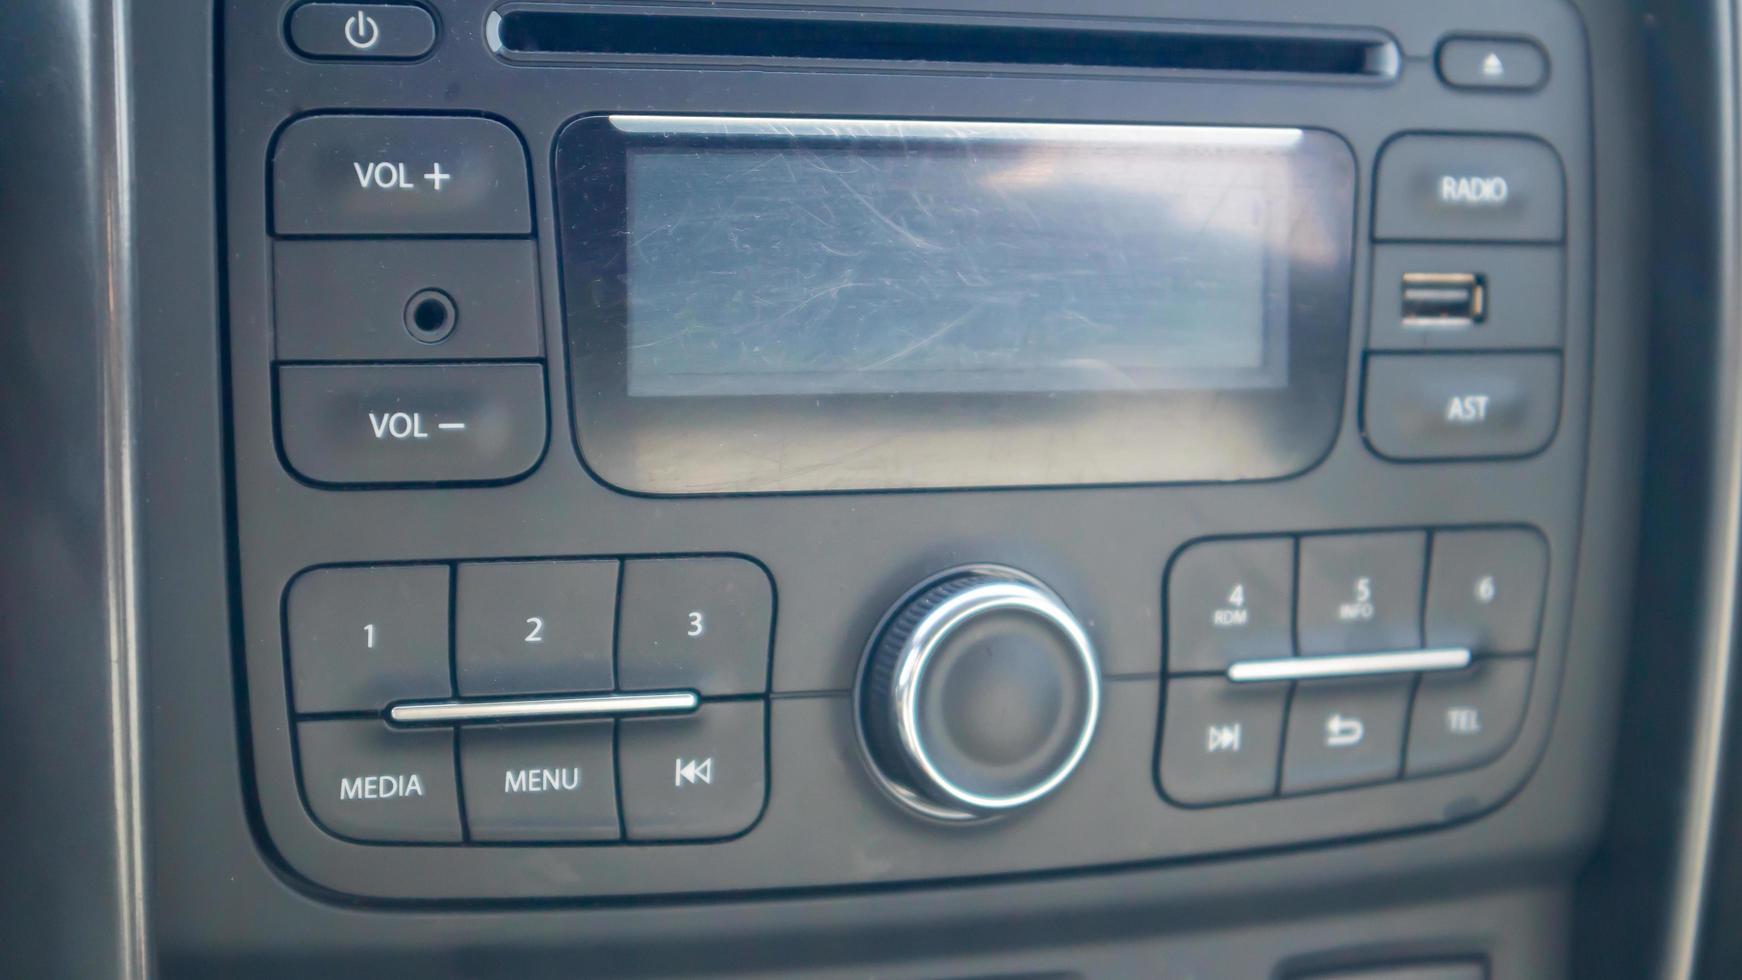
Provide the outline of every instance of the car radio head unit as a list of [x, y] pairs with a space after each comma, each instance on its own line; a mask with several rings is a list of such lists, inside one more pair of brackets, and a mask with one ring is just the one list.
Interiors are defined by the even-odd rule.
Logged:
[[403, 2], [377, 18], [382, 56], [347, 45], [337, 4], [232, 2], [223, 11], [227, 349], [249, 780], [265, 850], [312, 893], [388, 901], [618, 899], [937, 881], [1139, 865], [1440, 829], [1508, 806], [1546, 746], [1564, 671], [1587, 466], [1591, 364], [1592, 146], [1582, 33], [1566, 5], [1485, 5], [1478, 36], [1455, 7], [1319, 4], [1299, 17], [1331, 28], [1242, 20], [1212, 0], [1116, 17], [767, 5]]
[[1354, 167], [1348, 146], [1328, 132], [1302, 129], [901, 120], [610, 115], [577, 119], [557, 138], [556, 183], [577, 437], [582, 455], [601, 477], [628, 490], [661, 493], [882, 489], [1248, 479], [1286, 475], [1311, 465], [1329, 446], [1340, 409], [1349, 313]]

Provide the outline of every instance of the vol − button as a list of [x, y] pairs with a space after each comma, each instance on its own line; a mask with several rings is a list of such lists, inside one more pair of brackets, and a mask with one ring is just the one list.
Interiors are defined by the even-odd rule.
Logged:
[[520, 476], [532, 468], [542, 454], [546, 433], [543, 367], [533, 364], [431, 365], [375, 366], [283, 366], [278, 369], [279, 435], [286, 463], [301, 476], [317, 483], [341, 485], [390, 483], [409, 484], [500, 481]]

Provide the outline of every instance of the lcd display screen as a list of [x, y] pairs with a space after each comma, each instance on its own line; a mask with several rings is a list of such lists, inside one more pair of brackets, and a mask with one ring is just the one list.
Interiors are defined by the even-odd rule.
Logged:
[[[1093, 392], [1271, 388], [1288, 384], [1289, 246], [1298, 180], [1290, 169], [1300, 130], [866, 121], [697, 119], [689, 122], [703, 142], [670, 138], [686, 121], [663, 117], [655, 121], [663, 140], [627, 144], [624, 168], [627, 393], [630, 397]], [[611, 122], [633, 134], [639, 117], [617, 117]]]

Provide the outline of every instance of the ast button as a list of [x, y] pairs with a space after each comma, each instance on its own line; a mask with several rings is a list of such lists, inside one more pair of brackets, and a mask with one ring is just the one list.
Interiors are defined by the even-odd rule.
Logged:
[[501, 122], [477, 117], [332, 116], [306, 117], [290, 124], [279, 136], [272, 157], [274, 232], [280, 235], [527, 235], [531, 228], [526, 156], [518, 136]]
[[1489, 530], [1445, 531], [1434, 533], [1427, 594], [1426, 641], [1428, 646], [1463, 648], [1482, 653], [1529, 653], [1535, 650], [1549, 555], [1543, 537], [1532, 529], [1510, 528]]
[[1282, 792], [1286, 794], [1352, 786], [1395, 779], [1401, 766], [1407, 706], [1413, 677], [1404, 676], [1355, 681], [1319, 681], [1298, 683], [1289, 712], [1282, 778]]
[[756, 564], [737, 558], [640, 559], [624, 562], [619, 647], [620, 687], [630, 690], [689, 688], [708, 696], [760, 693], [766, 690], [773, 609], [772, 587], [766, 573]]
[[296, 7], [290, 18], [288, 34], [292, 45], [303, 55], [318, 58], [376, 59], [412, 59], [424, 55], [433, 47], [436, 37], [436, 25], [430, 14], [421, 7], [408, 4], [365, 4], [355, 5], [315, 2]]
[[1441, 42], [1437, 58], [1438, 70], [1445, 83], [1456, 88], [1484, 89], [1533, 89], [1545, 82], [1548, 74], [1548, 58], [1536, 44], [1525, 40], [1454, 37]]
[[303, 790], [310, 809], [324, 828], [339, 836], [360, 841], [458, 842], [461, 838], [451, 730], [396, 731], [378, 720], [301, 722], [297, 727]]
[[469, 728], [461, 732], [461, 759], [467, 822], [472, 839], [484, 841], [553, 841], [614, 840], [620, 838], [613, 767], [613, 725], [610, 721], [578, 724]]
[[391, 701], [449, 697], [452, 693], [448, 663], [449, 569], [441, 565], [314, 569], [294, 579], [287, 599], [287, 627], [294, 705], [300, 713], [380, 710]]
[[759, 816], [765, 799], [764, 702], [756, 700], [704, 704], [695, 714], [679, 718], [621, 720], [619, 758], [624, 822], [629, 840], [665, 840], [727, 837], [749, 828]]
[[1522, 721], [1531, 679], [1532, 661], [1522, 658], [1484, 658], [1472, 669], [1455, 673], [1424, 675], [1415, 697], [1407, 751], [1406, 776], [1421, 776], [1475, 767], [1498, 757], [1513, 742]]
[[1193, 544], [1179, 555], [1168, 575], [1168, 668], [1170, 672], [1221, 671], [1236, 660], [1285, 657], [1293, 654], [1291, 635], [1295, 544], [1291, 538], [1273, 538], [1242, 541], [1216, 541]]
[[1394, 139], [1383, 149], [1378, 168], [1374, 238], [1378, 240], [1559, 241], [1564, 234], [1564, 187], [1559, 159], [1548, 145], [1531, 138], [1407, 135]]
[[468, 563], [459, 565], [455, 637], [458, 688], [462, 695], [530, 694], [610, 690], [613, 682], [612, 643], [618, 572], [616, 561]]
[[1381, 456], [1405, 460], [1524, 456], [1546, 447], [1556, 426], [1560, 396], [1560, 357], [1554, 354], [1512, 355], [1373, 355], [1368, 362], [1363, 421], [1368, 444]]
[[1420, 608], [1427, 536], [1420, 532], [1386, 533], [1312, 536], [1303, 539], [1300, 546], [1298, 626], [1301, 654], [1334, 654], [1417, 649], [1421, 644]]
[[1286, 684], [1235, 685], [1221, 678], [1188, 678], [1168, 682], [1160, 763], [1161, 786], [1169, 798], [1183, 804], [1212, 804], [1270, 796], [1275, 792], [1281, 748], [1284, 707], [1289, 688]]
[[316, 483], [337, 484], [483, 482], [513, 479], [531, 470], [543, 452], [546, 433], [544, 373], [538, 364], [479, 365], [283, 366], [278, 369], [280, 433], [285, 458], [296, 473]]

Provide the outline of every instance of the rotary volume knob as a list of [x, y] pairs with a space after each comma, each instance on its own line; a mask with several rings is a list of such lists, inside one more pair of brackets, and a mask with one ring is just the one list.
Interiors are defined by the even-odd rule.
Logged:
[[1038, 800], [1057, 788], [1078, 765], [1092, 738], [1099, 710], [1100, 678], [1092, 645], [1078, 620], [1053, 591], [1019, 571], [993, 566], [978, 566], [939, 576], [913, 593], [887, 616], [869, 648], [859, 681], [859, 724], [866, 751], [880, 782], [902, 803], [928, 816], [948, 820], [971, 820], [1002, 814]]

